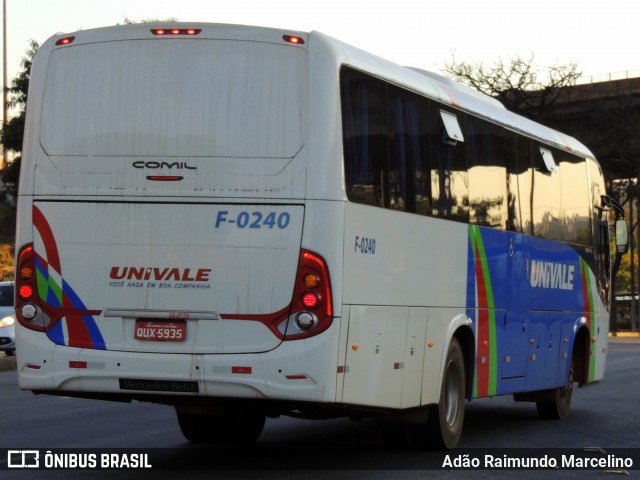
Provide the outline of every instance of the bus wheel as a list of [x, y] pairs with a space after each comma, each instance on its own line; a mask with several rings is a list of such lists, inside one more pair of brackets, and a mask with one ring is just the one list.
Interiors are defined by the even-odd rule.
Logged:
[[460, 344], [456, 338], [452, 338], [448, 349], [440, 395], [439, 404], [430, 407], [427, 429], [429, 446], [439, 449], [451, 449], [456, 447], [460, 439], [463, 425], [465, 406], [465, 377], [464, 360]]
[[553, 393], [553, 401], [536, 402], [536, 406], [539, 417], [545, 419], [563, 420], [568, 416], [570, 408], [573, 390], [573, 384], [575, 380], [575, 370], [576, 368], [574, 359], [576, 355], [572, 355], [569, 371], [569, 376], [566, 385], [555, 389]]
[[197, 443], [250, 443], [256, 441], [262, 432], [266, 419], [265, 415], [251, 410], [231, 409], [225, 410], [223, 414], [215, 414], [193, 413], [176, 408], [178, 421], [181, 431], [187, 440]]

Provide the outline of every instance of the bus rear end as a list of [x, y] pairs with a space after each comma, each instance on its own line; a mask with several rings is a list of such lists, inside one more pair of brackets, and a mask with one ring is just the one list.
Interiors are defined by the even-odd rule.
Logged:
[[21, 387], [39, 392], [124, 400], [141, 399], [176, 405], [182, 430], [189, 439], [210, 440], [231, 421], [242, 439], [258, 435], [268, 409], [259, 400], [331, 401], [336, 395], [324, 386], [333, 356], [323, 354], [331, 346], [333, 315], [329, 268], [321, 255], [302, 247], [305, 205], [305, 124], [307, 89], [307, 53], [304, 36], [275, 30], [228, 26], [172, 24], [170, 28], [153, 24], [83, 31], [72, 35], [54, 37], [42, 46], [33, 63], [19, 200], [17, 291], [19, 374]]

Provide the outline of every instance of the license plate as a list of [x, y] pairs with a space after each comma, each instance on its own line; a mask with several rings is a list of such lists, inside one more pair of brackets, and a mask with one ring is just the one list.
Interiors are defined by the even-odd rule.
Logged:
[[144, 319], [138, 319], [135, 323], [134, 337], [136, 340], [147, 341], [183, 342], [186, 340], [186, 322], [173, 321], [169, 322], [159, 321], [151, 321]]

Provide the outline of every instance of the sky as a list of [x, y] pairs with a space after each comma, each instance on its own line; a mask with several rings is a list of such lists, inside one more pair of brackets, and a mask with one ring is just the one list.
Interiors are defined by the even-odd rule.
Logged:
[[186, 22], [215, 22], [265, 26], [306, 31], [317, 30], [397, 63], [440, 72], [445, 63], [454, 57], [458, 61], [483, 62], [489, 66], [499, 58], [505, 60], [518, 55], [528, 58], [532, 55], [535, 63], [542, 68], [576, 61], [581, 72], [586, 76], [625, 71], [635, 71], [635, 76], [640, 76], [640, 58], [637, 54], [640, 5], [636, 0], [540, 0], [531, 3], [512, 0], [160, 0], [5, 0], [7, 10], [8, 81], [17, 74], [30, 39], [41, 44], [53, 34], [125, 23], [125, 18], [137, 21], [150, 18], [174, 18]]

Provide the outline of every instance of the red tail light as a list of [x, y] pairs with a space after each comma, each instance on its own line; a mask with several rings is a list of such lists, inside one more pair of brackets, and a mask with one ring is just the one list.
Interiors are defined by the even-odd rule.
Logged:
[[311, 337], [328, 329], [333, 319], [331, 286], [328, 267], [323, 258], [313, 252], [302, 250], [299, 261], [298, 270], [296, 277], [289, 321], [284, 339], [289, 340]]
[[20, 299], [25, 300], [27, 300], [31, 298], [33, 294], [33, 287], [29, 284], [25, 284], [20, 286], [18, 290]]
[[43, 312], [37, 294], [37, 277], [33, 246], [29, 244], [22, 248], [18, 256], [16, 286], [16, 290], [18, 294], [16, 297], [16, 317], [21, 325], [33, 330], [44, 331], [50, 322], [50, 317]]

